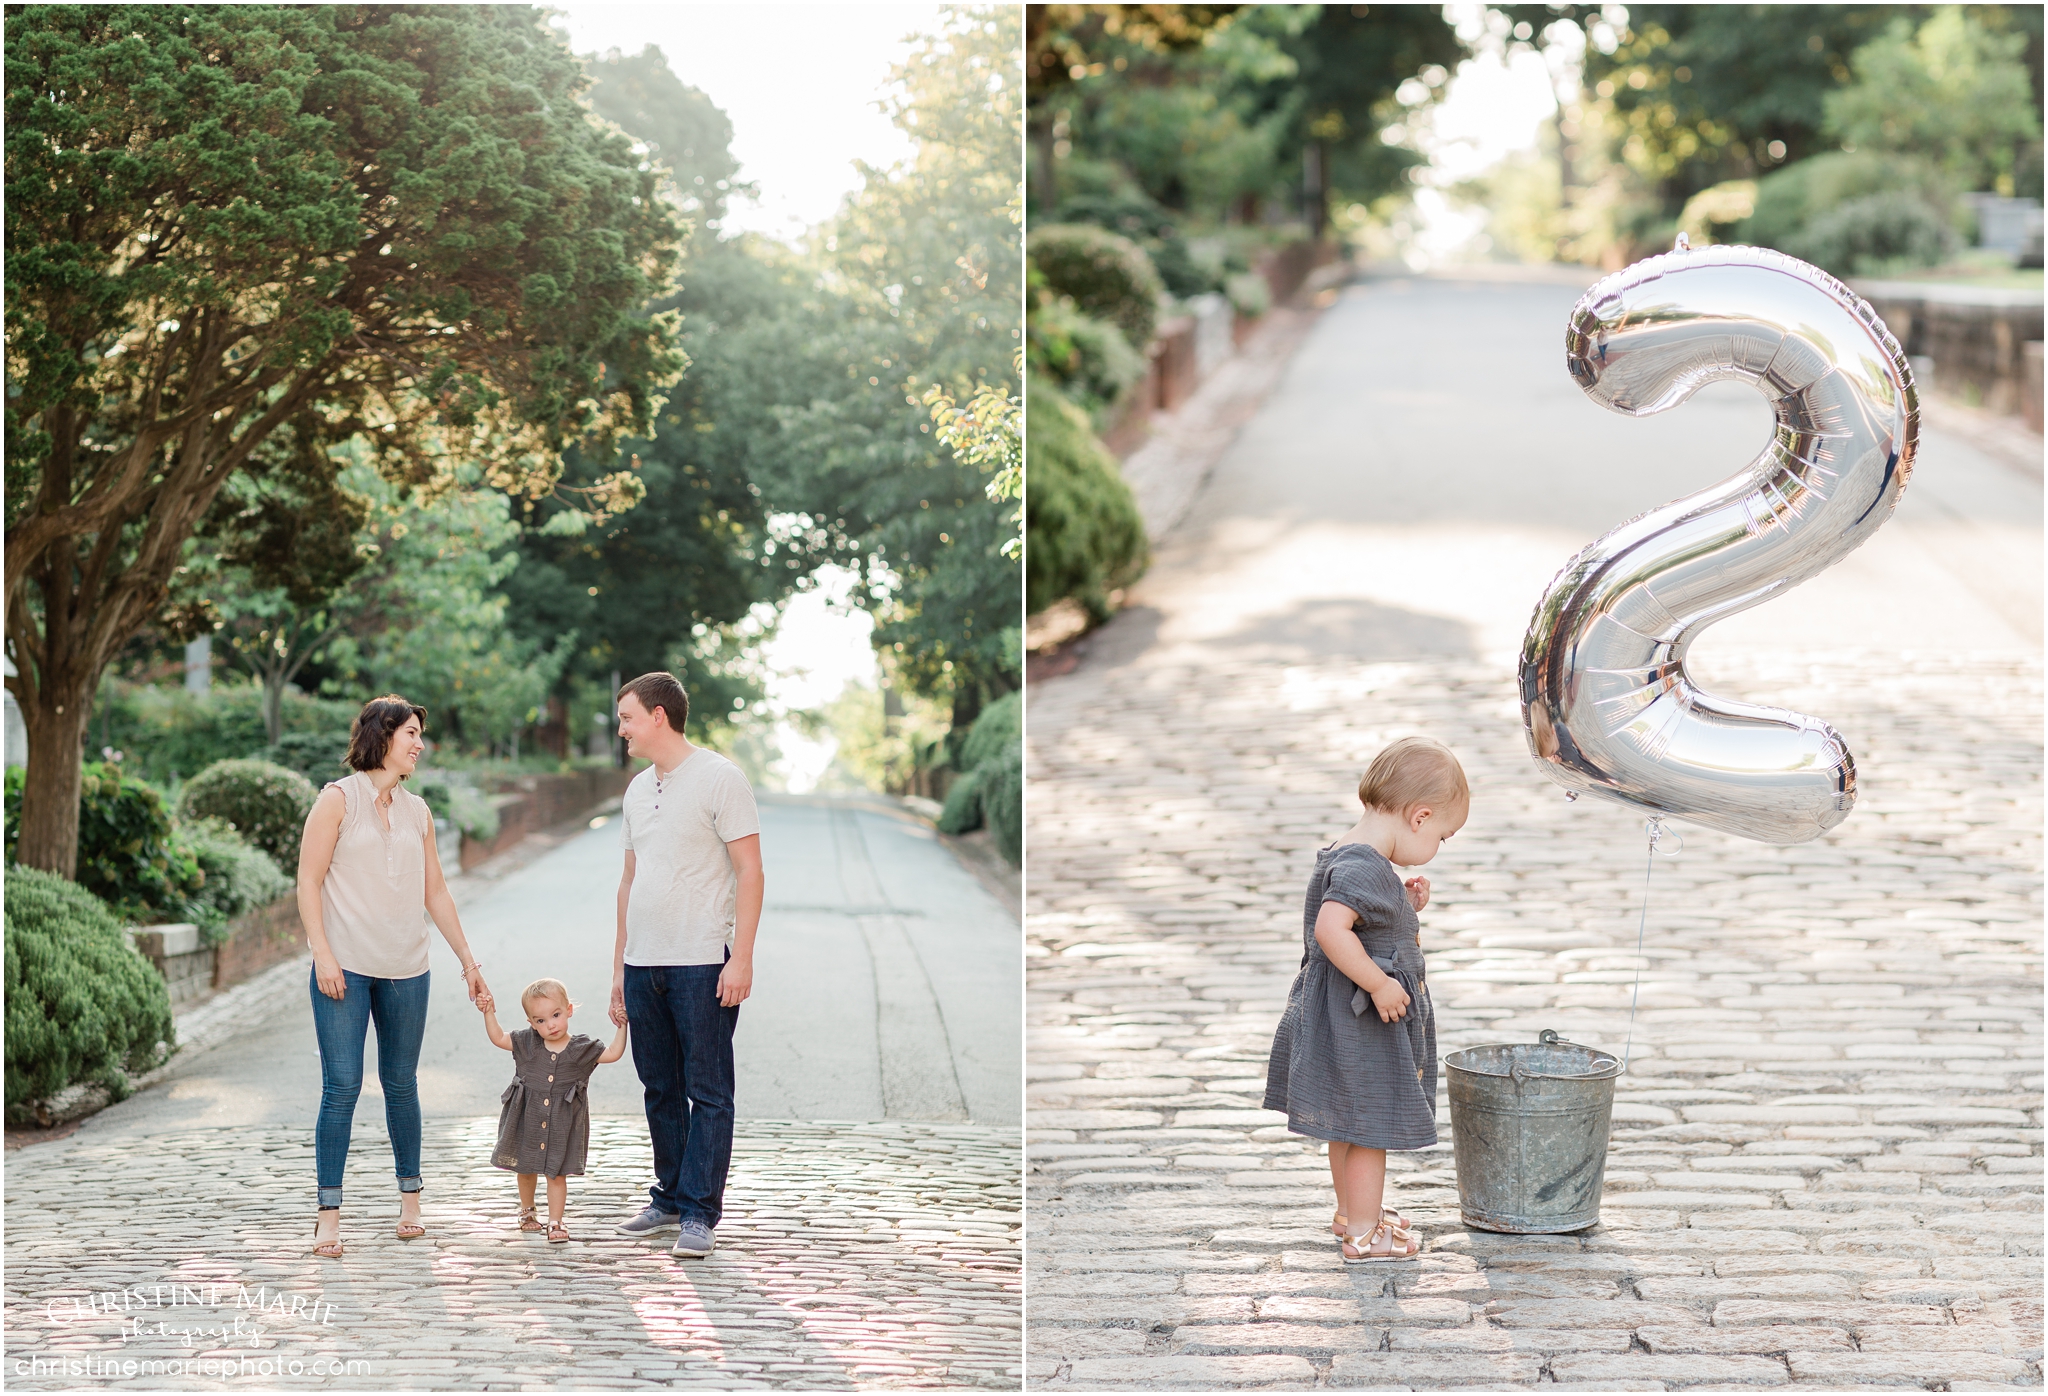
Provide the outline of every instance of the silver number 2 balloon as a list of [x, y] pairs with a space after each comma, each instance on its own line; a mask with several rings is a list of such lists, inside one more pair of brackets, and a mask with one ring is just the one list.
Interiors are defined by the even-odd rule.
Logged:
[[1855, 765], [1841, 736], [1817, 717], [1714, 697], [1693, 686], [1684, 670], [1687, 648], [1708, 624], [1776, 597], [1834, 564], [1873, 534], [1892, 513], [1911, 473], [1917, 438], [1919, 401], [1906, 357], [1870, 306], [1832, 276], [1784, 254], [1742, 246], [1685, 250], [1680, 248], [1608, 276], [1586, 292], [1572, 313], [1566, 342], [1569, 371], [1589, 397], [1616, 412], [1640, 417], [1675, 407], [1706, 383], [1731, 379], [1751, 384], [1770, 401], [1776, 422], [1773, 439], [1742, 473], [1620, 525], [1576, 555], [1549, 585], [1536, 609], [1520, 659], [1520, 699], [1531, 752], [1558, 785], [1768, 843], [1793, 844], [1814, 838], [1845, 819], [1856, 797]]

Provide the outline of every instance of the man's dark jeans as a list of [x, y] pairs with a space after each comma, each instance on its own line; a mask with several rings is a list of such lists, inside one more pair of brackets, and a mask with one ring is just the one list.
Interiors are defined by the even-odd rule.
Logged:
[[720, 1219], [734, 1132], [734, 1061], [732, 1045], [739, 1009], [722, 1007], [717, 999], [721, 964], [682, 966], [625, 966], [624, 997], [634, 1064], [643, 1084], [657, 1179], [650, 1192], [654, 1207], [715, 1228]]

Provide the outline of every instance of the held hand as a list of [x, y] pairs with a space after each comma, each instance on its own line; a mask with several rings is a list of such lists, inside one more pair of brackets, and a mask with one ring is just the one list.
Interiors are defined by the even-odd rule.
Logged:
[[750, 995], [752, 980], [752, 968], [750, 959], [733, 958], [726, 963], [719, 978], [719, 1002], [722, 1007], [736, 1007]]
[[342, 970], [332, 953], [315, 956], [315, 971], [317, 983], [321, 992], [332, 999], [340, 1000], [344, 997], [345, 978]]
[[1397, 980], [1387, 975], [1380, 987], [1371, 993], [1371, 998], [1382, 1021], [1388, 1023], [1396, 1022], [1404, 1017], [1410, 1003], [1410, 997]]
[[1427, 906], [1430, 898], [1430, 884], [1426, 877], [1418, 876], [1407, 881], [1404, 885], [1412, 908], [1419, 913]]
[[612, 987], [608, 1013], [610, 1020], [615, 1026], [624, 1027], [628, 1020], [624, 1000], [623, 982], [615, 980]]
[[478, 993], [473, 1001], [480, 1013], [487, 1014], [494, 1012], [494, 1000], [487, 990]]
[[486, 983], [480, 972], [480, 968], [474, 966], [464, 973], [465, 984], [472, 1002], [489, 996], [489, 991]]

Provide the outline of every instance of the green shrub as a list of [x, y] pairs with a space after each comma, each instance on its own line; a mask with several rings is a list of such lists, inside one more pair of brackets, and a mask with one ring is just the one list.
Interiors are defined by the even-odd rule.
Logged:
[[1254, 319], [1265, 314], [1271, 307], [1271, 287], [1266, 278], [1255, 272], [1247, 271], [1233, 274], [1227, 278], [1224, 289], [1236, 312], [1248, 319]]
[[1135, 348], [1143, 350], [1151, 341], [1164, 288], [1157, 271], [1143, 249], [1129, 239], [1097, 227], [1081, 224], [1055, 224], [1029, 233], [1029, 259], [1055, 293], [1071, 297], [1082, 312], [1114, 323]]
[[960, 835], [981, 827], [984, 819], [980, 796], [980, 772], [969, 770], [958, 774], [948, 787], [946, 799], [937, 822], [938, 829], [944, 833]]
[[1021, 740], [1013, 739], [989, 762], [981, 767], [980, 796], [985, 818], [993, 834], [996, 847], [1013, 866], [1021, 866], [1023, 850], [1023, 750]]
[[209, 945], [224, 940], [228, 923], [243, 913], [268, 905], [292, 892], [294, 883], [268, 854], [244, 840], [225, 820], [209, 818], [183, 825], [178, 832], [206, 875], [204, 885], [187, 903], [186, 919], [198, 925]]
[[996, 844], [1013, 864], [1021, 860], [1021, 728], [1023, 712], [1022, 693], [1012, 692], [985, 708], [975, 721], [961, 747], [956, 767], [963, 772], [950, 788], [937, 827], [949, 834], [965, 833], [987, 824], [994, 834]]
[[495, 804], [468, 779], [456, 777], [441, 769], [415, 774], [410, 785], [412, 791], [426, 801], [435, 818], [450, 820], [466, 837], [487, 843], [497, 836], [501, 824]]
[[1955, 250], [1955, 234], [1943, 216], [1915, 194], [1900, 190], [1868, 195], [1843, 203], [1814, 220], [1782, 250], [1842, 277], [1902, 267], [1924, 267], [1942, 264]]
[[269, 855], [284, 875], [295, 878], [304, 824], [318, 793], [299, 773], [261, 760], [228, 760], [214, 763], [189, 780], [182, 790], [178, 812], [184, 820], [219, 818], [232, 827], [243, 839]]
[[[173, 837], [172, 822], [160, 792], [112, 763], [86, 763], [82, 770], [75, 880], [86, 891], [110, 905], [119, 917], [138, 925], [182, 918], [189, 899], [201, 890], [206, 876], [190, 849]], [[13, 766], [5, 774], [5, 855], [11, 864], [17, 844], [25, 769]]]
[[1218, 289], [1222, 265], [1199, 255], [1181, 235], [1171, 214], [1141, 193], [1128, 187], [1063, 197], [1058, 212], [1064, 223], [1092, 225], [1126, 237], [1138, 245], [1151, 259], [1167, 292], [1183, 299]]
[[6, 1118], [13, 1123], [30, 1121], [34, 1104], [75, 1082], [98, 1081], [118, 1100], [131, 1091], [126, 1073], [140, 1073], [156, 1065], [176, 1038], [167, 989], [162, 976], [129, 946], [117, 916], [84, 889], [50, 873], [12, 866], [7, 869], [4, 900], [5, 1066]]
[[[216, 761], [261, 756], [270, 743], [262, 719], [262, 689], [248, 683], [218, 683], [202, 695], [176, 687], [140, 685], [109, 678], [96, 696], [87, 749], [96, 751], [104, 744], [122, 752], [127, 771], [163, 785], [187, 778]], [[360, 705], [351, 701], [318, 699], [287, 689], [281, 706], [284, 734], [346, 732]]]
[[1733, 237], [1740, 242], [1799, 254], [1792, 247], [1815, 221], [1854, 200], [1878, 193], [1905, 192], [1915, 196], [1946, 219], [1955, 206], [1957, 194], [1944, 176], [1923, 162], [1900, 156], [1881, 156], [1867, 152], [1831, 152], [1790, 164], [1757, 180], [1752, 214], [1735, 227]]
[[1150, 556], [1144, 524], [1115, 460], [1094, 436], [1081, 412], [1048, 386], [1034, 385], [1029, 397], [1026, 443], [1028, 480], [1026, 570], [1027, 611], [1037, 613], [1066, 597], [1076, 598], [1099, 620], [1109, 615], [1108, 593], [1140, 576]]
[[342, 779], [350, 773], [346, 760], [350, 744], [349, 730], [345, 727], [337, 730], [285, 733], [277, 744], [264, 748], [259, 758], [303, 775], [317, 790], [330, 782]]
[[1097, 423], [1104, 421], [1126, 392], [1145, 375], [1147, 362], [1113, 323], [1084, 314], [1071, 298], [1048, 296], [1031, 312], [1027, 322], [1027, 360], [1043, 380], [1054, 384]]

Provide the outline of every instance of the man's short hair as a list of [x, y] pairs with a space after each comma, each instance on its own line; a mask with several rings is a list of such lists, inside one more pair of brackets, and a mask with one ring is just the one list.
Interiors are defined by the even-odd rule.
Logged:
[[346, 762], [353, 770], [367, 772], [381, 768], [387, 756], [392, 738], [410, 717], [418, 717], [423, 730], [427, 717], [427, 710], [396, 694], [370, 699], [352, 722]]
[[663, 671], [643, 675], [623, 685], [618, 694], [620, 699], [630, 692], [651, 715], [658, 708], [664, 709], [666, 721], [672, 730], [682, 732], [688, 716], [688, 699], [681, 683], [673, 674]]
[[1460, 763], [1448, 748], [1429, 738], [1413, 736], [1397, 740], [1374, 757], [1360, 783], [1358, 797], [1367, 808], [1400, 815], [1418, 805], [1429, 805], [1441, 811], [1469, 807], [1469, 787]]

